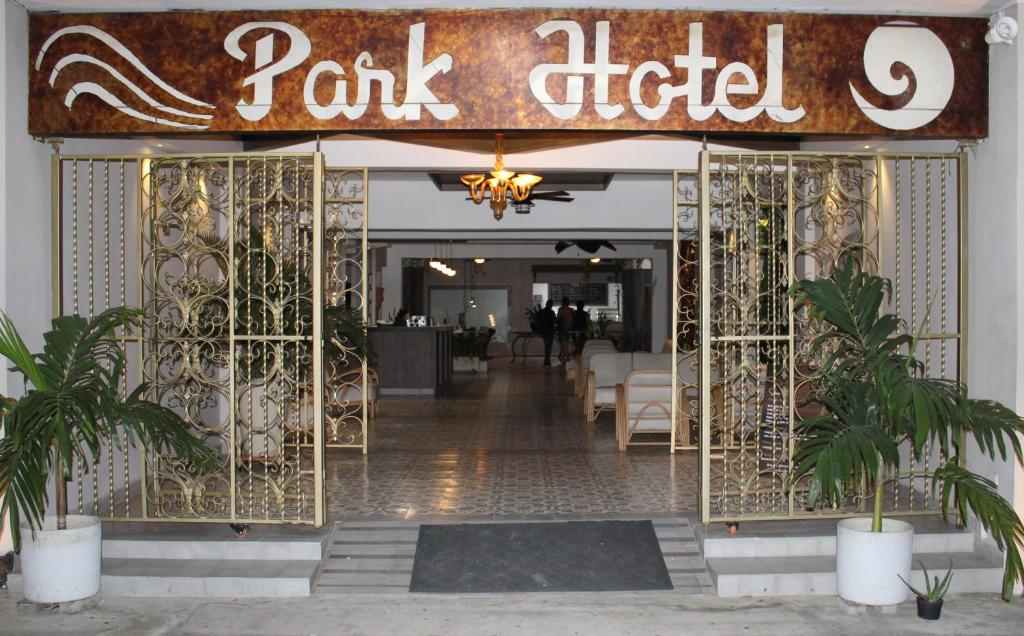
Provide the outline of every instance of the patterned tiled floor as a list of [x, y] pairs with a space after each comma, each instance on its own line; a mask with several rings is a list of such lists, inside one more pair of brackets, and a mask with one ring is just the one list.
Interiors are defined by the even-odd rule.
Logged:
[[337, 449], [328, 450], [326, 487], [331, 518], [425, 519], [436, 516], [511, 517], [551, 518], [569, 516], [645, 514], [684, 515], [696, 512], [698, 459], [695, 453], [669, 454], [667, 447], [635, 448], [621, 454], [615, 447], [613, 414], [603, 414], [595, 425], [586, 424], [581, 408], [560, 368], [542, 368], [537, 360], [524, 367], [492, 359], [489, 374], [457, 375], [452, 397], [384, 397], [379, 418], [372, 422], [368, 456]]

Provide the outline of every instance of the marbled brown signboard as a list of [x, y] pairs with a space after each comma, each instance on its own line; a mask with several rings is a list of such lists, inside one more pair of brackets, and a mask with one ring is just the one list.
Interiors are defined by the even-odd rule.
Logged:
[[30, 21], [30, 132], [39, 135], [190, 133], [252, 133], [365, 130], [583, 130], [906, 136], [959, 138], [987, 136], [988, 57], [985, 20], [923, 17], [575, 9], [372, 11], [335, 10], [89, 14], [32, 14]]

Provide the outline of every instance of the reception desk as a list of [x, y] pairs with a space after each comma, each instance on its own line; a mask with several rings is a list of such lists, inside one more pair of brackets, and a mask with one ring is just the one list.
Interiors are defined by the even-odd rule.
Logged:
[[376, 368], [379, 375], [381, 395], [436, 395], [446, 392], [450, 387], [453, 370], [452, 327], [376, 327], [370, 329], [369, 333], [376, 359]]

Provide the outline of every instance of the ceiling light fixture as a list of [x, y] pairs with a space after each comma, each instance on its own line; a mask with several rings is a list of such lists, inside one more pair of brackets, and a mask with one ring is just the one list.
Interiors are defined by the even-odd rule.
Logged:
[[541, 181], [542, 177], [532, 174], [518, 173], [504, 169], [503, 158], [503, 134], [497, 133], [495, 144], [495, 163], [489, 177], [481, 173], [469, 173], [461, 176], [461, 182], [468, 187], [473, 201], [478, 204], [482, 202], [489, 189], [491, 199], [490, 206], [496, 220], [501, 220], [510, 196], [516, 203], [525, 201], [530, 195], [532, 188]]
[[484, 264], [486, 261], [486, 259], [484, 258], [474, 258], [473, 261], [477, 264]]
[[595, 264], [602, 262], [600, 257], [594, 257], [589, 259], [590, 263]]

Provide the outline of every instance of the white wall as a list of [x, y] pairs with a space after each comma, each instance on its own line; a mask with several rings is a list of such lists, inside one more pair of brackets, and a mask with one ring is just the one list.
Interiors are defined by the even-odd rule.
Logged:
[[[1020, 300], [1024, 297], [1024, 222], [1024, 180], [1021, 175], [1024, 146], [1020, 120], [1024, 113], [1024, 37], [1018, 37], [1014, 45], [990, 46], [989, 116], [990, 136], [974, 153], [969, 184], [970, 223], [969, 320], [969, 384], [974, 397], [996, 399], [1024, 413], [1024, 342], [1024, 309]], [[975, 451], [969, 455], [969, 467], [997, 481], [1002, 495], [1013, 498], [1014, 480], [1021, 478], [1012, 461], [992, 461]], [[1019, 7], [1010, 7], [1006, 13], [1018, 17]], [[1024, 481], [1017, 486], [1018, 497], [1024, 496]], [[1018, 510], [1024, 512], [1024, 503], [1018, 499]]]
[[[5, 246], [7, 231], [6, 225], [7, 193], [6, 177], [7, 161], [7, 123], [6, 118], [8, 93], [7, 83], [9, 60], [7, 52], [11, 38], [7, 31], [8, 20], [7, 14], [11, 7], [11, 2], [6, 2], [0, 13], [0, 33], [4, 33], [4, 44], [0, 49], [0, 73], [6, 80], [0, 84], [0, 246]], [[6, 515], [0, 521], [0, 555], [6, 554], [12, 547], [8, 529], [8, 520]], [[6, 258], [0, 257], [0, 307], [6, 308]], [[0, 395], [7, 395], [8, 378], [6, 373], [0, 372]]]
[[[27, 135], [28, 37], [27, 13], [22, 7], [8, 0], [3, 7], [3, 38], [2, 67], [3, 72], [2, 135], [0, 165], [2, 198], [0, 202], [0, 237], [4, 264], [0, 270], [0, 304], [22, 332], [30, 347], [38, 348], [41, 343], [41, 329], [49, 320], [49, 171], [48, 148]], [[19, 395], [22, 384], [20, 378], [4, 371], [0, 392]], [[5, 547], [0, 544], [0, 553], [5, 552]]]
[[606, 191], [571, 191], [572, 203], [538, 201], [530, 214], [516, 214], [509, 206], [501, 221], [496, 221], [487, 202], [477, 204], [466, 200], [467, 192], [440, 192], [423, 172], [389, 172], [370, 173], [370, 231], [376, 233], [391, 230], [447, 229], [463, 232], [474, 230], [492, 232], [554, 230], [608, 232], [607, 238], [637, 230], [659, 230], [670, 236], [672, 224], [672, 174], [617, 174]]

